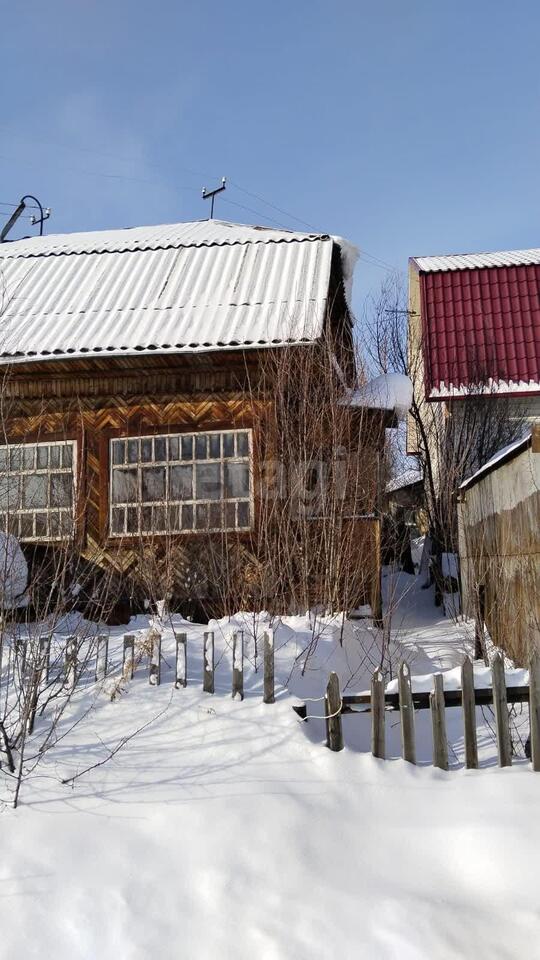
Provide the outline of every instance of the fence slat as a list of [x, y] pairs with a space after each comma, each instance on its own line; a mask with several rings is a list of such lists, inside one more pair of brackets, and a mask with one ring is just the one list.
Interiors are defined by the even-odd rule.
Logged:
[[264, 649], [263, 657], [264, 656], [263, 666], [264, 672], [264, 689], [263, 702], [266, 704], [273, 704], [275, 700], [274, 661], [274, 634], [270, 630], [264, 633], [263, 641]]
[[243, 668], [244, 670], [244, 652], [243, 631], [238, 631], [233, 634], [233, 660], [232, 683], [232, 697], [234, 700], [238, 694], [240, 700], [244, 700]]
[[530, 700], [529, 705], [530, 727], [531, 757], [533, 770], [537, 772], [540, 771], [540, 656], [538, 651], [534, 651], [531, 657], [529, 665], [529, 680]]
[[465, 757], [466, 769], [478, 769], [478, 763], [475, 702], [474, 675], [473, 663], [467, 657], [462, 664], [461, 672], [462, 702], [464, 726]]
[[496, 722], [499, 766], [503, 767], [512, 765], [512, 750], [509, 726], [509, 721], [503, 659], [499, 653], [494, 657], [492, 665], [493, 697]]
[[385, 746], [385, 693], [383, 676], [381, 670], [376, 670], [373, 675], [371, 683], [371, 712], [372, 716], [371, 749], [372, 755], [380, 759], [385, 759], [386, 753]]
[[135, 661], [135, 637], [131, 634], [125, 634], [123, 642], [123, 667], [122, 671], [124, 679], [128, 680], [132, 680], [134, 675]]
[[95, 675], [96, 682], [105, 679], [108, 669], [108, 644], [109, 640], [108, 635], [102, 635], [97, 636], [96, 668]]
[[214, 659], [214, 632], [204, 632], [203, 651], [204, 662], [203, 679], [203, 691], [214, 695], [214, 672], [215, 668]]
[[398, 683], [401, 727], [401, 733], [402, 753], [403, 759], [414, 764], [416, 763], [415, 729], [414, 718], [414, 709], [412, 697], [410, 671], [408, 665], [403, 661], [399, 667]]
[[75, 688], [77, 677], [77, 637], [68, 637], [66, 642], [65, 653], [65, 673], [66, 685], [71, 692]]
[[325, 708], [327, 739], [327, 745], [331, 751], [341, 751], [344, 746], [342, 728], [341, 705], [342, 707], [339, 679], [336, 673], [333, 671], [330, 675], [327, 687], [325, 699]]
[[448, 770], [448, 750], [445, 717], [444, 686], [442, 673], [434, 674], [434, 689], [430, 696], [430, 702], [433, 738], [433, 765], [439, 769]]
[[161, 634], [157, 631], [152, 630], [150, 638], [152, 643], [149, 676], [149, 683], [152, 685], [160, 685], [161, 681]]
[[49, 680], [51, 645], [51, 636], [39, 639], [39, 660], [41, 668], [41, 672], [40, 681], [47, 684]]
[[187, 685], [187, 633], [175, 633], [176, 650], [175, 688], [179, 689], [180, 687], [185, 688]]

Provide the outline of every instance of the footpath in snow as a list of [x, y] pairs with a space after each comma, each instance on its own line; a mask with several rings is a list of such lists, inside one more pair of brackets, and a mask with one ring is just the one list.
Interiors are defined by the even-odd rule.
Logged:
[[[525, 762], [498, 770], [489, 722], [479, 710], [481, 770], [464, 771], [460, 710], [446, 710], [453, 768], [447, 773], [432, 769], [429, 713], [417, 716], [419, 767], [398, 760], [376, 761], [369, 754], [369, 714], [344, 717], [345, 751], [336, 755], [325, 748], [323, 721], [300, 722], [291, 707], [300, 700], [321, 696], [332, 669], [351, 693], [367, 688], [380, 639], [369, 623], [346, 624], [341, 645], [339, 624], [327, 622], [313, 650], [313, 634], [307, 618], [285, 618], [276, 631], [276, 704], [262, 704], [262, 672], [254, 669], [253, 616], [213, 624], [216, 642], [216, 694], [202, 694], [202, 627], [175, 620], [176, 629], [188, 631], [188, 687], [175, 691], [173, 630], [164, 632], [162, 686], [149, 687], [146, 662], [114, 703], [92, 683], [78, 691], [61, 740], [23, 787], [21, 807], [1, 812], [0, 959], [170, 960], [252, 960], [327, 960], [348, 955], [374, 960], [540, 957], [540, 914], [535, 870], [540, 838], [537, 814], [540, 780]], [[420, 591], [417, 578], [402, 576], [385, 584], [397, 602], [392, 637], [395, 658], [407, 656], [416, 675], [457, 668], [470, 648], [470, 635], [433, 607], [430, 591]], [[246, 631], [245, 700], [231, 701], [231, 634], [241, 624]], [[105, 758], [121, 737], [157, 717], [109, 761], [67, 786], [60, 781]], [[399, 757], [398, 714], [388, 715], [389, 756]], [[110, 656], [118, 663], [122, 637], [117, 629]], [[149, 624], [141, 617], [129, 629], [144, 631]], [[308, 704], [313, 715], [322, 715], [322, 702]], [[70, 729], [92, 702], [90, 714]]]

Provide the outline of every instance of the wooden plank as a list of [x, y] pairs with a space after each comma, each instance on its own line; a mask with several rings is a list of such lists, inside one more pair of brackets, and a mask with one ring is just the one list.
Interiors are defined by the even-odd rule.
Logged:
[[531, 757], [533, 771], [540, 772], [540, 654], [536, 649], [530, 658], [529, 669], [529, 678], [530, 700], [529, 705], [530, 727]]
[[512, 762], [512, 750], [509, 725], [509, 721], [503, 659], [498, 653], [494, 658], [492, 664], [493, 698], [495, 716], [496, 720], [497, 740], [499, 763], [501, 767], [510, 766]]
[[204, 659], [203, 672], [203, 691], [214, 695], [214, 632], [205, 632], [203, 643], [203, 655]]
[[385, 701], [384, 680], [381, 670], [376, 670], [373, 675], [371, 685], [372, 728], [371, 741], [371, 751], [373, 756], [385, 760]]
[[434, 689], [430, 696], [431, 715], [433, 739], [433, 765], [439, 769], [448, 770], [448, 750], [445, 717], [444, 688], [442, 673], [434, 674]]
[[175, 633], [176, 650], [175, 689], [184, 688], [187, 686], [187, 633]]
[[340, 692], [339, 679], [336, 673], [332, 671], [328, 681], [325, 699], [325, 709], [327, 736], [327, 745], [329, 749], [336, 752], [341, 751], [344, 747], [342, 728], [341, 709], [341, 696]]
[[233, 649], [232, 653], [233, 657], [232, 684], [232, 697], [234, 700], [238, 696], [240, 700], [244, 700], [243, 668], [244, 670], [244, 652], [243, 631], [238, 631], [233, 634]]
[[51, 642], [51, 636], [39, 639], [39, 658], [41, 674], [40, 677], [41, 682], [47, 684], [49, 680], [50, 664]]
[[152, 630], [150, 639], [152, 644], [149, 674], [149, 683], [152, 685], [160, 685], [161, 681], [161, 634], [156, 630]]
[[77, 639], [74, 635], [67, 638], [65, 650], [65, 675], [66, 685], [69, 691], [73, 691], [75, 688], [77, 680]]
[[475, 702], [474, 676], [473, 662], [467, 657], [462, 664], [461, 673], [462, 699], [464, 726], [465, 757], [466, 769], [478, 769], [478, 763]]
[[123, 642], [123, 677], [127, 680], [132, 680], [134, 675], [134, 667], [135, 661], [134, 657], [135, 643], [135, 637], [131, 634], [125, 634]]
[[108, 635], [102, 635], [97, 636], [96, 668], [95, 677], [96, 682], [101, 681], [106, 677], [108, 669]]
[[[507, 703], [527, 703], [529, 699], [529, 690], [527, 686], [507, 686]], [[349, 707], [355, 705], [369, 705], [371, 701], [371, 693], [353, 695], [346, 695], [342, 697], [344, 707]], [[475, 689], [475, 702], [477, 706], [493, 704], [493, 688]], [[445, 707], [462, 707], [462, 694], [460, 690], [444, 690]], [[429, 692], [413, 692], [412, 696], [414, 708], [418, 710], [429, 709]], [[385, 705], [398, 711], [399, 707], [399, 694], [393, 694], [385, 693]]]
[[411, 688], [411, 684], [410, 671], [407, 663], [402, 662], [399, 669], [398, 679], [399, 695], [399, 701], [401, 724], [401, 732], [402, 754], [404, 760], [416, 764], [415, 730], [414, 719], [414, 709]]
[[273, 704], [275, 700], [274, 675], [274, 636], [273, 631], [265, 631], [263, 638], [263, 649], [264, 689], [263, 702], [267, 704]]

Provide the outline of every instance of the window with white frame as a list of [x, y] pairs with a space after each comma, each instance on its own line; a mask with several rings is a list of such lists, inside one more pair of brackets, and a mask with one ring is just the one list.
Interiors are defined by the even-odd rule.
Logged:
[[111, 440], [110, 530], [113, 536], [211, 531], [246, 530], [251, 526], [252, 500], [250, 469], [251, 434], [247, 429], [208, 433], [178, 434]]
[[24, 540], [60, 540], [70, 537], [73, 532], [74, 475], [75, 441], [63, 441], [47, 443], [25, 443], [0, 446], [0, 528]]

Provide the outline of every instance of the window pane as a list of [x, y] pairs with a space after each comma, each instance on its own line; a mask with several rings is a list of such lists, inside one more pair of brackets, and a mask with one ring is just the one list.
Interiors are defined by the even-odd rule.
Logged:
[[195, 458], [199, 460], [207, 458], [207, 437], [204, 435], [198, 435], [195, 439]]
[[177, 505], [172, 505], [167, 508], [167, 514], [168, 522], [167, 529], [172, 532], [173, 531], [179, 531], [181, 528], [180, 524], [181, 520], [181, 507]]
[[[28, 508], [43, 508], [47, 507], [47, 474], [29, 474], [22, 477], [22, 506]], [[68, 480], [71, 477], [67, 476]]]
[[124, 463], [125, 445], [124, 441], [113, 441], [113, 464], [120, 464]]
[[222, 504], [220, 502], [209, 504], [209, 527], [213, 529], [220, 530], [222, 529]]
[[35, 515], [35, 537], [47, 537], [47, 514], [44, 513], [40, 514], [39, 513]]
[[193, 480], [192, 482], [193, 466], [190, 464], [174, 465], [170, 468], [169, 479], [169, 500], [189, 500], [193, 499]]
[[127, 459], [129, 463], [137, 463], [139, 459], [139, 440], [132, 439], [127, 441]]
[[70, 474], [63, 473], [61, 474], [52, 474], [50, 477], [50, 502], [51, 506], [56, 506], [67, 507], [71, 506], [72, 498], [72, 480]]
[[156, 437], [154, 441], [154, 457], [155, 461], [165, 461], [167, 458], [167, 447], [166, 438], [162, 437]]
[[112, 515], [112, 533], [124, 533], [124, 508], [113, 508]]
[[34, 468], [34, 464], [36, 448], [30, 445], [23, 446], [23, 468], [26, 470], [31, 470]]
[[165, 506], [157, 506], [153, 508], [153, 527], [154, 531], [166, 532], [167, 528], [166, 521], [166, 510]]
[[8, 450], [5, 446], [0, 449], [0, 471], [3, 471], [7, 469], [8, 461]]
[[152, 508], [146, 506], [142, 508], [142, 518], [141, 522], [142, 530], [146, 532], [152, 532]]
[[215, 500], [220, 498], [221, 494], [221, 480], [220, 475], [222, 466], [218, 463], [210, 463], [206, 464], [196, 464], [196, 500]]
[[224, 523], [226, 529], [234, 529], [236, 526], [236, 503], [225, 503], [225, 525]]
[[33, 514], [21, 514], [19, 518], [19, 537], [24, 538], [33, 537]]
[[49, 465], [52, 467], [60, 467], [60, 449], [59, 445], [49, 446]]
[[237, 523], [238, 527], [249, 527], [250, 523], [249, 512], [249, 504], [246, 502], [241, 502], [237, 504], [238, 515], [238, 519]]
[[219, 459], [221, 454], [220, 455], [221, 438], [219, 434], [210, 436], [209, 440], [210, 450], [210, 458]]
[[179, 451], [179, 446], [180, 446], [178, 437], [169, 437], [169, 460], [180, 460]]
[[38, 446], [37, 451], [37, 469], [46, 469], [48, 465], [48, 446]]
[[234, 456], [234, 434], [223, 434], [223, 457], [230, 457]]
[[207, 529], [208, 523], [208, 504], [196, 504], [196, 529]]
[[0, 509], [6, 511], [11, 509], [15, 509], [19, 507], [19, 477], [16, 475], [4, 474], [0, 476]]
[[144, 502], [161, 500], [165, 498], [165, 480], [166, 472], [164, 467], [150, 467], [142, 469], [142, 499]]
[[71, 444], [66, 444], [62, 449], [62, 465], [65, 467], [71, 467], [73, 463], [73, 448]]
[[193, 438], [190, 436], [183, 436], [181, 439], [181, 455], [183, 460], [193, 460]]
[[20, 470], [22, 465], [22, 452], [20, 447], [11, 447], [9, 450], [9, 466], [10, 470], [15, 471]]
[[141, 440], [141, 460], [144, 462], [152, 462], [152, 440], [148, 438]]
[[122, 502], [127, 503], [137, 502], [137, 470], [134, 468], [122, 470], [118, 469], [113, 470], [112, 485], [112, 500], [116, 503]]
[[245, 497], [249, 495], [249, 466], [245, 463], [225, 463], [225, 496], [233, 498]]
[[182, 509], [182, 520], [181, 524], [182, 530], [193, 530], [193, 505], [183, 505], [181, 509]]
[[136, 507], [127, 507], [127, 533], [138, 533], [138, 511]]
[[248, 456], [249, 452], [249, 448], [248, 433], [239, 433], [237, 436], [237, 456]]

